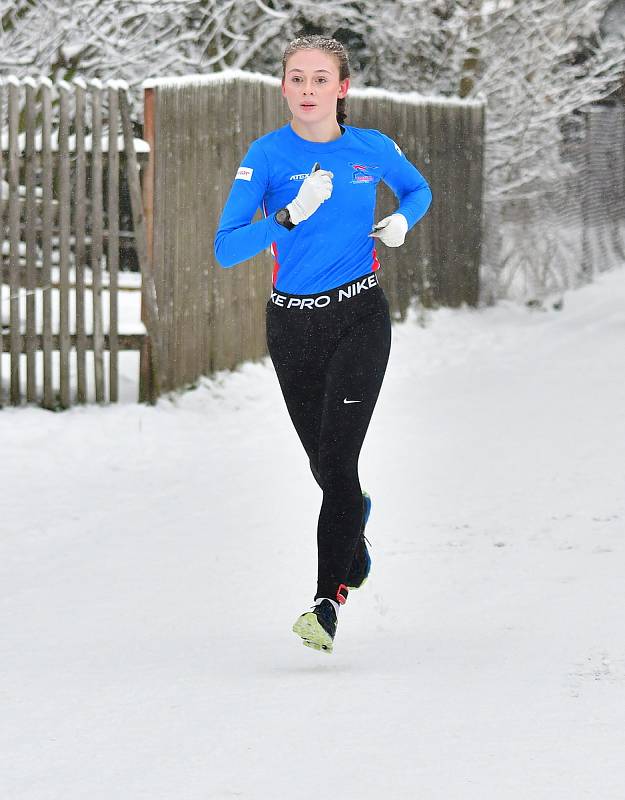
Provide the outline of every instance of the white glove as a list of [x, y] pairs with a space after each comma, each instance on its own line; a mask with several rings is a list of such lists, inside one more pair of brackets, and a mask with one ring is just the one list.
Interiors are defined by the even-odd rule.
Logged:
[[384, 218], [378, 223], [374, 225], [372, 231], [368, 236], [378, 238], [386, 245], [392, 247], [396, 247], [401, 246], [404, 242], [408, 227], [407, 219], [400, 213], [395, 213]]
[[333, 172], [326, 170], [318, 169], [307, 176], [303, 182], [296, 197], [287, 205], [292, 223], [296, 225], [311, 216], [325, 200], [331, 197]]

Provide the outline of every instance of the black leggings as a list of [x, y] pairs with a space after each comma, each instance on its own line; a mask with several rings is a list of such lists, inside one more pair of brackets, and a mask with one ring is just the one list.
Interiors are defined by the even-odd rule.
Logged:
[[358, 474], [358, 458], [383, 380], [390, 352], [391, 326], [388, 302], [374, 272], [328, 291], [310, 295], [294, 295], [274, 290], [266, 306], [266, 331], [268, 347], [291, 419], [308, 456], [311, 470], [324, 494], [317, 529], [318, 565], [316, 597], [335, 598], [341, 584], [345, 584], [358, 539], [363, 511], [362, 491]]

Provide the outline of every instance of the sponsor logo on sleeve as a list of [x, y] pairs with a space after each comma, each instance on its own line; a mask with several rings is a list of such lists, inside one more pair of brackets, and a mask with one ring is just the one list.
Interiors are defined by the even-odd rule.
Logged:
[[235, 177], [235, 181], [237, 179], [251, 181], [253, 172], [253, 168], [249, 168], [240, 166]]

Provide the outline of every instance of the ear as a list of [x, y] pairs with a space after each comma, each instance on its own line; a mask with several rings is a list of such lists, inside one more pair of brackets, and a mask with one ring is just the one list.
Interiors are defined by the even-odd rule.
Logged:
[[350, 79], [346, 78], [344, 81], [340, 82], [339, 87], [339, 91], [338, 98], [340, 99], [346, 96], [349, 88], [350, 83]]

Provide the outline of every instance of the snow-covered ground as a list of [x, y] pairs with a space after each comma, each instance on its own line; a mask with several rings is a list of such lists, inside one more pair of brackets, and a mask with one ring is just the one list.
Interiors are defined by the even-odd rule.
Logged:
[[368, 530], [374, 564], [368, 583], [342, 607], [332, 656], [306, 648], [289, 628], [312, 601], [316, 572], [316, 521], [321, 495], [286, 411], [269, 359], [205, 381], [200, 388], [152, 407], [129, 404], [82, 408], [56, 414], [34, 408], [1, 410], [0, 525], [0, 797], [10, 800], [180, 800], [344, 798], [348, 800], [621, 800], [625, 795], [625, 591], [625, 377], [625, 269], [599, 275], [594, 284], [565, 295], [563, 310], [534, 311], [507, 301], [487, 310], [443, 309], [395, 326], [387, 375], [360, 459], [361, 481], [374, 500]]

